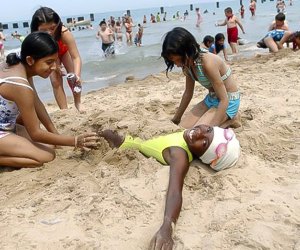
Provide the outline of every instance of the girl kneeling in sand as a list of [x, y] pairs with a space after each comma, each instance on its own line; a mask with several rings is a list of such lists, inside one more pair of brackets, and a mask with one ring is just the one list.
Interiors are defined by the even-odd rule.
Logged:
[[[190, 32], [183, 28], [177, 27], [167, 33], [163, 43], [161, 55], [164, 59], [167, 66], [167, 74], [175, 65], [182, 68], [186, 78], [186, 86], [178, 109], [172, 120], [175, 124], [179, 124], [185, 128], [190, 128], [199, 124], [205, 124], [213, 126], [229, 127], [228, 126], [236, 127], [241, 125], [237, 118], [240, 101], [240, 94], [236, 83], [232, 75], [231, 68], [218, 56], [201, 49], [195, 38]], [[195, 84], [197, 80], [203, 87], [207, 88], [209, 92], [207, 96], [199, 103], [181, 120], [181, 119], [193, 96]]]
[[[44, 106], [39, 98], [32, 82], [32, 76], [39, 76], [46, 79], [56, 68], [56, 62], [58, 55], [58, 46], [54, 39], [47, 33], [41, 32], [35, 32], [28, 35], [22, 43], [20, 56], [15, 53], [8, 54], [6, 61], [7, 65], [0, 70], [0, 166], [25, 167], [38, 167], [53, 160], [55, 156], [54, 146], [50, 146], [45, 144], [56, 145], [81, 147], [89, 147], [94, 146], [97, 138], [94, 133], [87, 133], [76, 136], [69, 136], [59, 135], [52, 122]], [[20, 115], [24, 126], [17, 124], [17, 119]], [[47, 132], [39, 127], [41, 122], [47, 130]]]
[[99, 134], [106, 139], [112, 148], [136, 149], [148, 157], [153, 157], [165, 165], [170, 165], [169, 183], [166, 200], [163, 224], [151, 240], [150, 249], [172, 249], [174, 243], [172, 236], [174, 232], [174, 227], [179, 216], [182, 204], [182, 191], [184, 180], [189, 168], [189, 163], [194, 159], [200, 159], [204, 164], [209, 164], [211, 168], [217, 171], [232, 167], [238, 160], [240, 153], [240, 145], [232, 129], [223, 129], [219, 127], [212, 127], [205, 125], [200, 125], [193, 128], [144, 141], [139, 138], [133, 138], [130, 136], [123, 137], [110, 130], [105, 130]]

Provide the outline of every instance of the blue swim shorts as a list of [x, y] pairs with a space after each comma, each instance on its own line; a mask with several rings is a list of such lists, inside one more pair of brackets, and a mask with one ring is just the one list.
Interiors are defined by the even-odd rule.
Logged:
[[271, 30], [273, 31], [269, 31], [266, 36], [267, 37], [272, 37], [274, 41], [276, 41], [277, 42], [281, 40], [284, 35], [285, 31], [283, 30]]
[[[240, 93], [238, 92], [229, 92], [228, 95], [229, 103], [227, 108], [226, 113], [230, 119], [234, 118], [236, 115], [238, 111], [240, 104]], [[214, 92], [210, 92], [204, 99], [204, 102], [205, 104], [208, 108], [209, 110], [212, 106], [213, 107], [217, 108], [219, 104], [220, 101], [219, 100]]]

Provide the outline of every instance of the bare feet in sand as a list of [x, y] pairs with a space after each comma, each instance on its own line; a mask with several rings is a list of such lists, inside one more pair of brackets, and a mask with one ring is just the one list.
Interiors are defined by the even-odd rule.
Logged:
[[109, 144], [110, 147], [113, 148], [119, 148], [122, 143], [123, 143], [124, 139], [123, 137], [119, 135], [116, 131], [114, 131], [107, 129], [109, 130], [104, 130], [100, 132], [99, 131], [99, 136], [103, 137]]

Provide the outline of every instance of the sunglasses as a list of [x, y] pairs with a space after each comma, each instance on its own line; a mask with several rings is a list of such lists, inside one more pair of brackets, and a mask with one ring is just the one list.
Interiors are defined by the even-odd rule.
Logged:
[[224, 156], [226, 154], [227, 150], [228, 143], [233, 139], [234, 135], [235, 135], [233, 130], [230, 128], [228, 129], [224, 129], [224, 138], [228, 141], [225, 143], [220, 143], [215, 150], [216, 157], [211, 163], [211, 167], [213, 167], [217, 164], [218, 160]]

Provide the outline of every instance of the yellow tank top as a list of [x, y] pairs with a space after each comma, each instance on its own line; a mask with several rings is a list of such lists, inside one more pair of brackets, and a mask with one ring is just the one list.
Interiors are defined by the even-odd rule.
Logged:
[[131, 149], [129, 148], [137, 149], [142, 153], [148, 157], [153, 157], [162, 164], [167, 165], [167, 164], [163, 156], [163, 150], [170, 147], [179, 147], [186, 151], [188, 156], [189, 161], [190, 163], [193, 159], [192, 153], [189, 150], [185, 140], [184, 141], [183, 135], [184, 131], [180, 131], [182, 132], [177, 132], [170, 134], [158, 137], [144, 141], [142, 139], [138, 138], [134, 138], [130, 136], [126, 136], [126, 137], [123, 143], [120, 147], [120, 148], [125, 149]]

